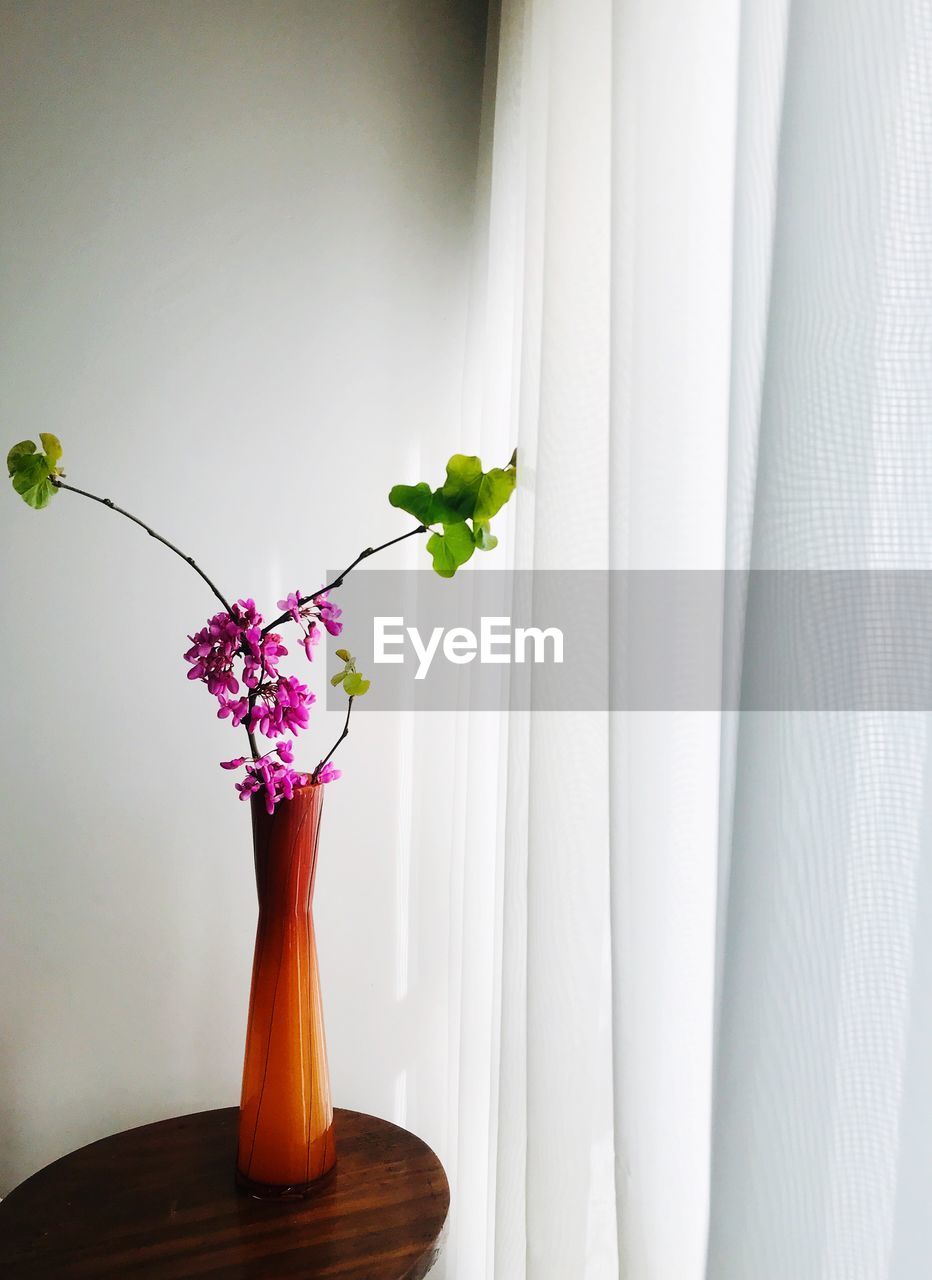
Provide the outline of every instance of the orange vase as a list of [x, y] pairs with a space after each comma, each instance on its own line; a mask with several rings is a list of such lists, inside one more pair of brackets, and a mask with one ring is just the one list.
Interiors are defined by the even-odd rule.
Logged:
[[237, 1184], [252, 1195], [271, 1198], [304, 1196], [335, 1165], [336, 1153], [312, 907], [324, 785], [308, 785], [295, 792], [293, 800], [280, 802], [271, 816], [260, 799], [252, 797], [252, 818], [259, 910], [248, 1020], [239, 1127]]

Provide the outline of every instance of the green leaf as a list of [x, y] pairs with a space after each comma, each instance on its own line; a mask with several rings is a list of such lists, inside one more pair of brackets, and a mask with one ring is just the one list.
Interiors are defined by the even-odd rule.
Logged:
[[515, 487], [516, 472], [512, 469], [494, 468], [487, 473], [483, 472], [481, 460], [476, 456], [454, 455], [447, 464], [447, 480], [437, 496], [447, 503], [461, 519], [490, 520], [509, 499]]
[[476, 502], [483, 475], [481, 461], [478, 457], [456, 454], [449, 459], [447, 466], [447, 477], [439, 495], [461, 519], [473, 518]]
[[7, 457], [8, 473], [12, 477], [23, 459], [36, 453], [36, 446], [34, 442], [30, 440], [26, 440], [18, 443], [13, 446], [8, 453]]
[[456, 569], [469, 560], [475, 548], [474, 536], [465, 521], [444, 526], [443, 534], [434, 533], [427, 542], [427, 549], [433, 557], [433, 567], [440, 577], [450, 578], [454, 576]]
[[48, 455], [38, 452], [35, 443], [30, 440], [20, 442], [12, 447], [7, 456], [7, 465], [14, 489], [28, 505], [38, 510], [47, 506], [57, 492], [51, 476], [59, 474], [56, 464], [61, 458], [61, 445], [55, 436], [43, 432], [41, 438], [48, 451]]
[[40, 440], [43, 446], [49, 465], [49, 469], [53, 471], [57, 468], [62, 456], [62, 447], [58, 438], [54, 435], [50, 433], [40, 433]]
[[57, 491], [51, 481], [47, 461], [44, 455], [38, 454], [27, 459], [23, 459], [17, 467], [12, 479], [14, 489], [31, 508], [38, 509], [46, 508]]
[[448, 460], [444, 485], [432, 492], [424, 481], [414, 486], [397, 485], [392, 488], [389, 498], [392, 505], [406, 511], [426, 526], [443, 525], [443, 533], [432, 531], [426, 545], [432, 557], [434, 570], [441, 576], [449, 578], [470, 558], [475, 548], [488, 552], [498, 546], [498, 539], [490, 533], [489, 522], [509, 500], [516, 487], [517, 448], [506, 467], [483, 471], [481, 459], [473, 455], [455, 454]]
[[508, 501], [515, 488], [516, 476], [515, 470], [495, 468], [484, 475], [480, 485], [473, 515], [475, 519], [488, 522]]
[[396, 485], [390, 490], [389, 497], [390, 504], [411, 514], [419, 523], [427, 525], [438, 519], [435, 509], [434, 496], [430, 488], [424, 481], [414, 486]]
[[473, 524], [474, 538], [477, 549], [484, 551], [492, 551], [498, 544], [498, 538], [490, 533], [489, 525], [488, 521], [475, 520]]
[[348, 695], [355, 697], [362, 696], [367, 692], [371, 684], [369, 680], [365, 679], [358, 673], [353, 672], [348, 674], [344, 681], [344, 689]]
[[351, 660], [351, 655], [348, 650], [342, 648], [335, 650], [336, 657], [340, 658], [342, 661], [347, 662]]

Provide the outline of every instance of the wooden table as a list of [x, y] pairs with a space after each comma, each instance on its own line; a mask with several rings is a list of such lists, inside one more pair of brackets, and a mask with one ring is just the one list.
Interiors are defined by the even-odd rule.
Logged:
[[19, 1185], [0, 1205], [0, 1275], [6, 1280], [52, 1277], [56, 1280], [209, 1277], [213, 1280], [310, 1280], [336, 1276], [346, 1280], [421, 1280], [438, 1257], [449, 1204], [449, 1188], [442, 1165], [427, 1145], [410, 1133], [381, 1119], [343, 1109], [336, 1112], [337, 1165], [334, 1174], [306, 1201], [259, 1202], [236, 1192], [233, 1181], [237, 1110], [230, 1108], [170, 1119], [107, 1137], [58, 1160]]

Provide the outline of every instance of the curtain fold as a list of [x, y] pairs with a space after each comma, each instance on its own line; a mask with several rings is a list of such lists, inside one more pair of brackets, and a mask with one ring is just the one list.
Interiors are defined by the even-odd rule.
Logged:
[[[737, 11], [733, 0], [574, 4], [567, 0], [505, 0], [502, 8], [490, 200], [490, 277], [507, 282], [514, 361], [493, 357], [514, 378], [507, 404], [518, 434], [521, 494], [517, 508], [516, 563], [519, 568], [598, 571], [612, 593], [610, 575], [645, 568], [716, 567], [724, 554], [730, 295], [730, 245]], [[710, 1114], [719, 720], [717, 714], [611, 713], [512, 713], [501, 890], [500, 1055], [493, 1072], [496, 1093], [490, 1276], [699, 1279], [704, 1262]]]
[[[853, 709], [741, 713], [733, 719], [723, 775], [723, 876], [719, 1026], [709, 1280], [910, 1278], [926, 1275], [932, 1242], [923, 1203], [932, 1163], [923, 1068], [928, 1065], [928, 1006], [929, 720], [919, 707], [896, 713]], [[932, 503], [930, 304], [932, 277], [932, 9], [925, 3], [823, 0], [795, 6], [744, 0], [737, 165], [736, 290], [728, 549], [735, 568], [854, 571], [842, 589], [867, 597], [869, 572], [929, 567]], [[737, 638], [745, 665], [762, 660], [760, 633], [749, 625]], [[898, 658], [893, 647], [864, 672], [868, 688]], [[884, 614], [871, 604], [865, 624], [876, 633]], [[826, 693], [813, 673], [812, 698]]]
[[[612, 565], [617, 577], [612, 671], [619, 686], [633, 678], [625, 638], [641, 628], [624, 598], [631, 578], [648, 571], [708, 572], [722, 569], [725, 543], [730, 354], [732, 229], [738, 6], [730, 0], [623, 0], [614, 6], [612, 437]], [[620, 1275], [633, 1280], [698, 1280], [703, 1275], [707, 1225], [712, 1060], [720, 721], [714, 700], [708, 710], [616, 710], [612, 720], [612, 897], [615, 1064], [615, 1131]], [[669, 651], [669, 689], [687, 680], [692, 656], [690, 611], [684, 602], [655, 641]]]
[[[920, 1280], [932, 1247], [923, 1194], [932, 1173], [932, 1019], [930, 722], [924, 713], [723, 710], [725, 694], [766, 658], [743, 570], [927, 568], [932, 527], [932, 333], [932, 6], [922, 0], [593, 0], [502, 0], [494, 57], [496, 89], [489, 147], [482, 356], [472, 374], [486, 431], [503, 424], [519, 447], [521, 492], [511, 538], [517, 568], [604, 571], [614, 627], [611, 690], [627, 679], [628, 573], [732, 569], [721, 597], [723, 702], [704, 711], [513, 712], [502, 741], [495, 868], [484, 873], [494, 905], [481, 908], [488, 999], [474, 1001], [492, 1066], [462, 1177], [471, 1188], [450, 1275], [469, 1280]], [[671, 688], [691, 662], [687, 614], [671, 616]], [[464, 1052], [460, 1079], [487, 1064]]]
[[[541, 711], [513, 713], [508, 770], [508, 808], [503, 885], [502, 988], [496, 1172], [494, 1275], [513, 1276], [616, 1275], [612, 1150], [612, 1097], [608, 883], [607, 717], [602, 713]], [[496, 128], [520, 142], [523, 210], [517, 249], [522, 266], [518, 375], [514, 404], [523, 494], [517, 513], [516, 567], [537, 570], [603, 569], [607, 565], [610, 187], [610, 5], [605, 1], [574, 12], [569, 5], [504, 5]], [[501, 174], [507, 190], [514, 179], [510, 170]]]

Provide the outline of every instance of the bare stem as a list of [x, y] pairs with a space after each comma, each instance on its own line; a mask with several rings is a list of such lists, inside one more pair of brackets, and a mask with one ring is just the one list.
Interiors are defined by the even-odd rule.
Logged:
[[143, 521], [117, 505], [110, 499], [100, 497], [77, 487], [66, 483], [54, 477], [51, 481], [57, 488], [75, 493], [90, 499], [120, 514], [142, 528], [147, 534], [163, 544], [183, 560], [201, 577], [224, 607], [227, 612], [231, 612], [231, 606], [217, 586], [197, 564], [194, 559], [157, 532]]
[[318, 764], [314, 770], [311, 779], [312, 783], [316, 782], [320, 773], [324, 767], [330, 760], [342, 742], [348, 735], [350, 719], [354, 697], [351, 695], [348, 700], [347, 711], [345, 720], [341, 734], [334, 743], [328, 753]]
[[[376, 547], [370, 547], [363, 550], [350, 565], [340, 572], [334, 580], [311, 594], [300, 598], [298, 605], [302, 606], [316, 599], [326, 593], [341, 586], [346, 576], [359, 564], [364, 560], [408, 538], [427, 531], [428, 526], [422, 524], [409, 531], [385, 542]], [[263, 636], [288, 620], [290, 612], [286, 611], [262, 628]]]
[[[100, 497], [75, 486], [68, 484], [56, 477], [51, 480], [56, 488], [69, 491], [94, 501], [123, 516], [141, 528], [150, 536], [164, 545], [193, 569], [208, 586], [214, 595], [220, 602], [228, 614], [232, 612], [231, 605], [216, 585], [192, 558], [139, 518], [117, 505], [110, 499]], [[258, 748], [253, 732], [245, 725], [253, 760], [259, 758]]]

